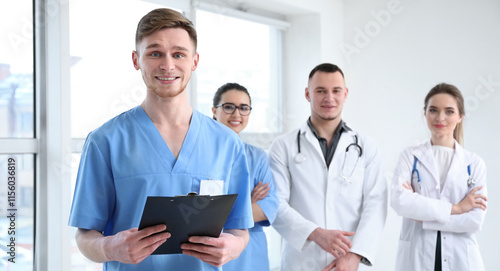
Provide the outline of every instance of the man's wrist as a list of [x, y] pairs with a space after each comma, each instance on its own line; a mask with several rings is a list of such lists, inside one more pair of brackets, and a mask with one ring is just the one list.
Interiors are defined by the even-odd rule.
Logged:
[[356, 258], [357, 260], [361, 261], [363, 257], [360, 255], [356, 253], [352, 252], [347, 252], [353, 255], [352, 256]]
[[109, 238], [113, 238], [109, 236], [104, 236], [101, 238], [99, 238], [98, 243], [99, 241], [99, 245], [97, 249], [99, 249], [101, 250], [101, 254], [103, 258], [104, 262], [112, 261], [114, 260], [110, 258], [112, 257], [107, 253], [108, 249], [107, 248], [108, 242], [107, 242]]
[[315, 239], [316, 241], [316, 238], [320, 233], [321, 228], [320, 227], [316, 227], [318, 228], [314, 229], [308, 237], [307, 240], [313, 241], [316, 242]]

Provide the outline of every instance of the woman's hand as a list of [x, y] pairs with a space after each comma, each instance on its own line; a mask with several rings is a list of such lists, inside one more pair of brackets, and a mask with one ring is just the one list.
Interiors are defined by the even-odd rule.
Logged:
[[477, 191], [483, 188], [482, 185], [471, 190], [468, 194], [461, 202], [457, 204], [452, 206], [451, 214], [460, 214], [468, 212], [473, 209], [475, 208], [479, 208], [483, 210], [486, 210], [487, 206], [487, 197], [482, 194], [476, 194]]
[[261, 200], [266, 197], [269, 193], [270, 188], [268, 183], [262, 184], [262, 182], [259, 182], [254, 188], [252, 192], [251, 193], [251, 203], [253, 204], [260, 200]]
[[406, 181], [406, 182], [402, 184], [405, 189], [410, 191], [413, 192], [414, 192], [414, 191], [409, 181]]

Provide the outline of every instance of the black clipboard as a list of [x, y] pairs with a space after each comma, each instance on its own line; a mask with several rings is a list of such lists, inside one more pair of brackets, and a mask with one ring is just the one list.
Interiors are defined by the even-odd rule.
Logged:
[[202, 236], [219, 237], [224, 225], [238, 194], [221, 195], [215, 196], [196, 195], [196, 193], [191, 193], [186, 196], [166, 197], [155, 197], [149, 196], [146, 201], [139, 227], [140, 230], [150, 226], [161, 224], [165, 224], [167, 227], [166, 232], [171, 232], [171, 237], [164, 243], [155, 250], [152, 254], [178, 254], [182, 253], [180, 246], [183, 243], [187, 243], [190, 236]]

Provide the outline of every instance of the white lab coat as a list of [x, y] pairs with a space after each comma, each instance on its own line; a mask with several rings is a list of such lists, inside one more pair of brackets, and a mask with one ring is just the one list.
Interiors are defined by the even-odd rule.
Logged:
[[[464, 149], [455, 141], [455, 150], [447, 177], [441, 193], [439, 175], [434, 158], [430, 140], [421, 145], [408, 148], [402, 152], [394, 176], [391, 188], [391, 205], [394, 209], [403, 219], [395, 270], [421, 271], [434, 270], [437, 230], [441, 231], [442, 271], [451, 271], [472, 270], [476, 271], [485, 270], [474, 233], [480, 231], [486, 212], [477, 208], [460, 215], [451, 215], [452, 204], [457, 204], [467, 195], [472, 188], [468, 187], [467, 182], [469, 177], [467, 167], [471, 165], [471, 175], [476, 182], [475, 186], [484, 186], [479, 192], [486, 195], [486, 168], [482, 159], [476, 155]], [[419, 186], [416, 176], [412, 181], [412, 172], [415, 156], [418, 160], [417, 165], [421, 181]], [[401, 183], [411, 180], [415, 193], [403, 188]]]
[[[327, 166], [318, 141], [306, 123], [301, 128], [301, 152], [307, 159], [301, 163], [297, 163], [293, 160], [298, 152], [297, 141], [298, 128], [275, 139], [269, 150], [270, 162], [280, 204], [277, 216], [273, 226], [284, 239], [284, 247], [282, 257], [281, 270], [292, 271], [321, 270], [334, 260], [334, 256], [322, 250], [316, 243], [307, 240], [308, 236], [318, 227], [333, 230], [354, 231], [355, 235], [351, 238], [353, 245], [350, 251], [359, 254], [373, 263], [382, 235], [387, 213], [387, 185], [381, 167], [381, 158], [373, 140], [351, 131], [342, 134], [329, 168]], [[352, 183], [348, 183], [339, 176], [345, 158], [347, 146], [355, 141], [354, 134], [358, 134], [358, 142], [364, 150], [352, 177]], [[346, 160], [344, 175], [349, 176], [353, 170], [358, 152], [352, 146]], [[359, 270], [370, 270], [368, 265], [360, 264]]]

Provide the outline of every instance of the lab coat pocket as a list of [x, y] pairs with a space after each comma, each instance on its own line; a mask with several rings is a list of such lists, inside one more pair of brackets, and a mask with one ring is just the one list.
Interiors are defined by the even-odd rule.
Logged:
[[409, 266], [411, 266], [410, 257], [410, 250], [411, 248], [410, 241], [403, 240], [399, 240], [399, 245], [396, 260], [396, 270], [404, 270]]
[[484, 270], [484, 266], [481, 255], [480, 254], [479, 248], [477, 244], [468, 244], [467, 247], [467, 255], [468, 263], [469, 267], [468, 270], [475, 270], [480, 271]]

